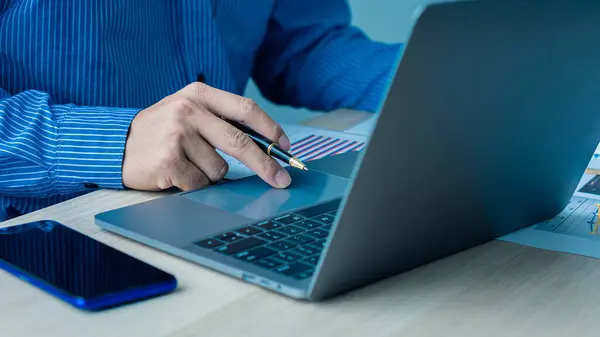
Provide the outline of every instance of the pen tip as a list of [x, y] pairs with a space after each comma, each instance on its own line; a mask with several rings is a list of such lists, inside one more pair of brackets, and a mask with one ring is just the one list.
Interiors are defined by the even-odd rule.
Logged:
[[305, 167], [307, 166], [301, 162], [301, 161], [294, 157], [292, 157], [289, 161], [290, 166], [302, 170], [309, 170]]

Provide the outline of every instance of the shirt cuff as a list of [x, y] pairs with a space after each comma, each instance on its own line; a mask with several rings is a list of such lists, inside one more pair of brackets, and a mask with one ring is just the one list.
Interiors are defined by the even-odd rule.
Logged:
[[136, 109], [105, 107], [84, 107], [69, 105], [56, 105], [51, 107], [57, 115], [62, 115], [59, 121], [58, 134], [58, 144], [55, 155], [55, 164], [51, 173], [56, 189], [60, 192], [69, 192], [103, 188], [123, 189], [122, 176], [122, 167], [126, 140], [132, 120], [140, 110]]

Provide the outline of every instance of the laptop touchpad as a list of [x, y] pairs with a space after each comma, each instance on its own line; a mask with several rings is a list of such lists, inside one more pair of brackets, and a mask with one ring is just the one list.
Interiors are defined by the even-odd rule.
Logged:
[[345, 192], [348, 183], [347, 179], [314, 170], [305, 171], [289, 168], [288, 170], [292, 179], [291, 185], [285, 189], [278, 189], [272, 188], [257, 176], [250, 177], [213, 186], [200, 190], [183, 194], [183, 197], [217, 208], [253, 219], [260, 219], [272, 217], [278, 214], [292, 211], [307, 206], [342, 197]]

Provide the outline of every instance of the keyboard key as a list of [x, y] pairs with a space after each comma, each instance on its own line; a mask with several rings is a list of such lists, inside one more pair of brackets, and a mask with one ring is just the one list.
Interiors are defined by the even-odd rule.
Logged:
[[320, 251], [324, 248], [326, 241], [324, 240], [318, 240], [320, 241], [313, 242], [308, 244], [308, 246], [316, 248], [320, 250]]
[[303, 272], [302, 272], [293, 276], [293, 278], [300, 280], [302, 280], [313, 276], [314, 272], [313, 270], [308, 270]]
[[262, 232], [263, 231], [255, 227], [250, 226], [246, 226], [248, 227], [241, 228], [235, 231], [238, 233], [245, 235], [249, 235], [249, 236], [257, 234]]
[[300, 216], [295, 214], [289, 214], [284, 216], [283, 216], [273, 219], [276, 221], [283, 224], [290, 224], [299, 221], [303, 219], [304, 218]]
[[327, 214], [334, 217], [337, 215], [337, 210], [332, 211], [325, 214]]
[[341, 201], [341, 198], [333, 201], [322, 204], [305, 209], [299, 211], [295, 211], [294, 213], [301, 216], [308, 218], [336, 210], [338, 209]]
[[321, 252], [321, 249], [315, 248], [317, 247], [312, 247], [308, 245], [304, 246], [300, 246], [290, 251], [293, 253], [308, 256], [316, 254]]
[[291, 276], [313, 269], [311, 267], [305, 264], [298, 262], [288, 265], [284, 265], [276, 268], [275, 271], [284, 275]]
[[215, 251], [225, 254], [229, 255], [236, 254], [245, 250], [249, 250], [250, 249], [261, 245], [268, 242], [267, 241], [254, 237], [249, 237], [227, 245], [219, 247]]
[[289, 226], [283, 227], [278, 229], [278, 231], [282, 232], [289, 235], [295, 235], [305, 231], [305, 229], [298, 227], [290, 225]]
[[260, 237], [271, 241], [275, 241], [280, 240], [288, 236], [284, 234], [276, 231], [270, 231], [257, 235]]
[[226, 232], [228, 233], [223, 233], [217, 236], [216, 238], [222, 241], [231, 242], [244, 238], [233, 232]]
[[284, 263], [283, 262], [270, 258], [265, 258], [254, 262], [254, 264], [265, 268], [270, 269], [280, 266]]
[[295, 226], [301, 227], [305, 229], [314, 229], [319, 227], [323, 225], [322, 224], [312, 220], [304, 220], [295, 224]]
[[320, 257], [320, 255], [316, 255], [312, 256], [301, 261], [304, 262], [305, 262], [309, 264], [316, 265], [318, 264]]
[[254, 225], [264, 230], [271, 230], [282, 226], [281, 224], [268, 220], [270, 221], [265, 221]]
[[267, 257], [276, 253], [278, 251], [265, 247], [259, 247], [249, 251], [245, 251], [241, 253], [236, 254], [236, 258], [249, 262], [261, 259], [265, 257]]
[[324, 238], [328, 236], [329, 234], [329, 232], [325, 230], [319, 229], [315, 229], [307, 232], [304, 234], [309, 235], [318, 238]]
[[230, 242], [233, 242], [243, 239], [244, 237], [240, 235], [236, 235], [231, 237], [224, 241]]
[[302, 258], [302, 256], [289, 252], [281, 252], [274, 256], [276, 257], [276, 258], [284, 261], [291, 262], [295, 261], [301, 258]]
[[334, 222], [335, 218], [332, 216], [325, 214], [324, 214], [310, 218], [315, 220], [326, 224], [330, 224]]
[[330, 230], [332, 228], [332, 224], [327, 224], [329, 225], [325, 225], [321, 227], [321, 229], [326, 230]]
[[215, 239], [204, 239], [206, 240], [202, 240], [195, 243], [197, 245], [204, 248], [214, 248], [223, 245], [223, 242], [220, 241]]
[[269, 245], [267, 246], [278, 250], [288, 250], [293, 248], [297, 246], [296, 245], [292, 243], [285, 241], [278, 241], [280, 242], [273, 243]]
[[290, 237], [286, 238], [287, 241], [292, 242], [299, 245], [314, 241], [315, 239], [309, 236], [303, 235], [297, 235]]

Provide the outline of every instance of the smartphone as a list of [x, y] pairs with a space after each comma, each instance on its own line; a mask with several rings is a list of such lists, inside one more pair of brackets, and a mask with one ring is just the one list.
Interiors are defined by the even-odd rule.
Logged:
[[55, 221], [45, 220], [0, 229], [0, 268], [80, 309], [87, 310], [100, 310], [168, 293], [176, 289], [177, 281], [174, 276]]

